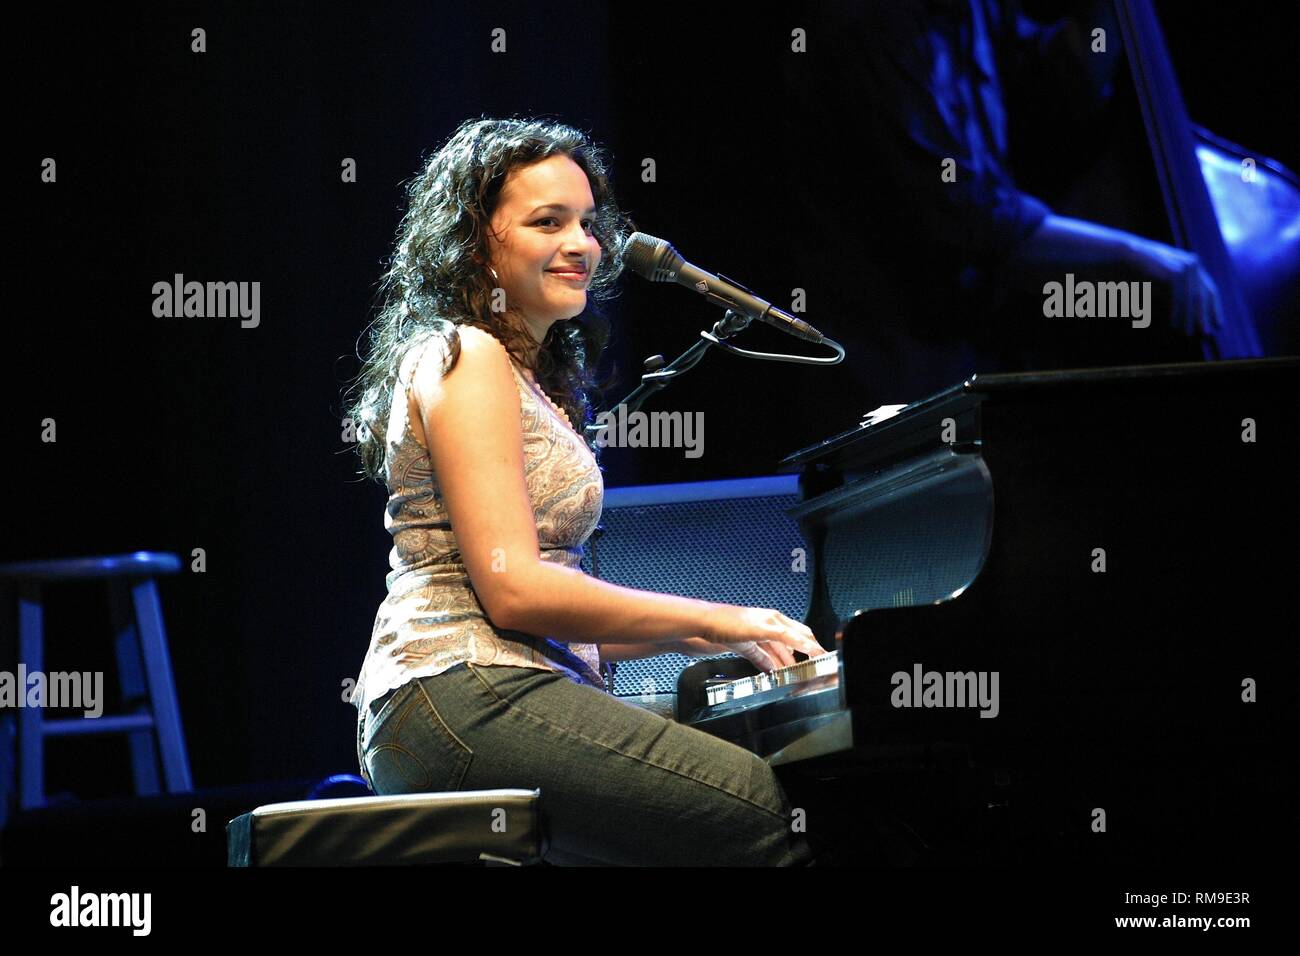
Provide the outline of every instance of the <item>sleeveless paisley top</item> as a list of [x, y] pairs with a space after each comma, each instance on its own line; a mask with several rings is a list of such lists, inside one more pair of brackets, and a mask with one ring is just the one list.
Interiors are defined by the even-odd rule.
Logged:
[[[537, 668], [559, 672], [575, 681], [605, 690], [597, 645], [569, 643], [497, 627], [489, 621], [475, 593], [457, 544], [427, 450], [416, 440], [410, 428], [407, 395], [417, 364], [442, 369], [448, 345], [436, 334], [411, 350], [401, 364], [411, 371], [395, 385], [386, 441], [385, 479], [389, 492], [383, 526], [394, 537], [386, 580], [388, 594], [377, 610], [368, 647], [351, 701], [359, 709], [359, 728], [371, 703], [415, 678], [438, 674], [461, 662]], [[520, 396], [526, 485], [535, 516], [541, 559], [579, 568], [584, 544], [597, 525], [603, 508], [603, 478], [593, 454], [563, 412], [511, 362]]]

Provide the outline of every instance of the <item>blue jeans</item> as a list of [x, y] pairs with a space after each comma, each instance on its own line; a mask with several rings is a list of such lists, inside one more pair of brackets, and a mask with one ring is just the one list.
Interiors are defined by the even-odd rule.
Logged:
[[545, 861], [565, 865], [809, 865], [814, 853], [796, 826], [787, 797], [769, 765], [745, 749], [624, 702], [555, 672], [529, 668], [462, 663], [440, 674], [411, 681], [375, 701], [361, 719], [361, 750], [377, 794], [539, 787], [543, 820], [550, 840]]

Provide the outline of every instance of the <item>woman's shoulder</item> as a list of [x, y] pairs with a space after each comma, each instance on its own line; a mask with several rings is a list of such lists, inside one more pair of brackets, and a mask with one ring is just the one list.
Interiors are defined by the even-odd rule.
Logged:
[[464, 363], [472, 367], [490, 366], [508, 363], [509, 357], [505, 348], [493, 335], [477, 327], [465, 325], [457, 327], [449, 332], [431, 332], [414, 339], [407, 345], [399, 363], [399, 379], [409, 387], [415, 384], [417, 375], [440, 378], [447, 373], [453, 337], [458, 340], [456, 367]]
[[407, 348], [407, 352], [402, 361], [404, 365], [423, 360], [425, 355], [436, 353], [439, 358], [445, 360], [450, 351], [453, 337], [458, 340], [460, 357], [470, 353], [474, 357], [471, 361], [484, 361], [478, 356], [489, 356], [488, 361], [498, 361], [508, 360], [509, 354], [498, 338], [483, 329], [473, 325], [459, 325], [446, 332], [431, 332], [413, 340]]
[[483, 356], [484, 360], [498, 362], [510, 362], [509, 354], [502, 342], [495, 336], [482, 328], [470, 325], [458, 326], [461, 342], [461, 352], [471, 351], [477, 356]]
[[398, 365], [398, 377], [400, 382], [409, 388], [414, 384], [417, 373], [426, 367], [435, 374], [441, 375], [451, 346], [446, 336], [440, 333], [434, 332], [414, 339], [407, 344]]
[[510, 370], [518, 371], [518, 367], [502, 342], [490, 332], [476, 326], [464, 325], [457, 328], [460, 338], [460, 350], [456, 367], [463, 365], [470, 370], [471, 378], [500, 382], [516, 382]]
[[[444, 388], [459, 380], [478, 400], [517, 391], [520, 387], [518, 370], [503, 344], [489, 332], [475, 326], [457, 326], [452, 334], [459, 336], [459, 348], [454, 364], [450, 359], [450, 342], [446, 336], [439, 334], [432, 335], [427, 342], [414, 343], [399, 365], [399, 379], [420, 408], [430, 407], [444, 396]], [[465, 370], [459, 375], [451, 375], [453, 370]]]

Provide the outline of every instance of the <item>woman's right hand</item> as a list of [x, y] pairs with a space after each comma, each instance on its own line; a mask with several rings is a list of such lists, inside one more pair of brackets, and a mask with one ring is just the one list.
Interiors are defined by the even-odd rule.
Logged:
[[[703, 634], [704, 639], [717, 645], [780, 645], [774, 649], [781, 664], [795, 663], [791, 651], [798, 651], [812, 658], [826, 653], [807, 626], [788, 617], [778, 610], [716, 603], [706, 622]], [[735, 649], [742, 656], [751, 656]]]

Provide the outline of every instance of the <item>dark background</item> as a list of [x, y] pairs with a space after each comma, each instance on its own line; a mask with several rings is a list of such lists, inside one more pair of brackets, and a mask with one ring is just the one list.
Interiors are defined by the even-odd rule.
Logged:
[[[668, 12], [636, 5], [517, 6], [491, 4], [358, 5], [344, 13], [293, 5], [161, 5], [155, 10], [69, 15], [23, 9], [10, 24], [10, 44], [30, 57], [29, 79], [12, 87], [10, 113], [22, 148], [9, 152], [18, 205], [9, 329], [17, 344], [6, 389], [7, 492], [0, 560], [154, 551], [206, 554], [207, 570], [162, 581], [163, 604], [196, 786], [355, 771], [353, 710], [343, 683], [357, 675], [383, 589], [390, 539], [382, 527], [383, 489], [359, 479], [354, 451], [341, 438], [341, 391], [359, 367], [354, 354], [402, 210], [402, 188], [431, 150], [468, 116], [545, 115], [585, 129], [612, 151], [617, 196], [641, 230], [671, 240], [687, 258], [788, 307], [791, 288], [807, 290], [807, 319], [849, 350], [845, 363], [828, 369], [749, 362], [717, 351], [646, 409], [705, 410], [705, 456], [687, 460], [680, 449], [607, 449], [606, 486], [771, 475], [784, 455], [850, 427], [879, 403], [913, 401], [958, 379], [906, 375], [871, 351], [872, 289], [857, 286], [863, 235], [878, 227], [859, 213], [864, 192], [887, 190], [854, 155], [872, 146], [851, 142], [854, 116], [872, 105], [851, 88], [823, 106], [845, 120], [833, 130], [803, 114], [789, 88], [789, 33], [802, 16], [753, 6]], [[1157, 3], [1193, 120], [1295, 169], [1294, 42], [1286, 6]], [[645, 355], [677, 356], [721, 315], [689, 291], [628, 278], [608, 313], [615, 331], [608, 357], [624, 374], [623, 396]], [[46, 670], [113, 670], [103, 589], [77, 585], [50, 590]], [[154, 319], [151, 286], [178, 273], [200, 281], [261, 281], [261, 327], [243, 330], [238, 319]], [[124, 742], [56, 741], [49, 748], [49, 788], [97, 797], [129, 787]], [[1060, 193], [1050, 162], [1077, 149], [1068, 124], [1042, 110], [1040, 89], [1010, 90], [1021, 143], [1026, 181]], [[738, 343], [747, 348], [822, 354], [822, 350], [755, 326]], [[1118, 105], [1107, 136], [1145, 143], [1130, 106]], [[812, 30], [802, 70], [818, 70], [817, 47], [838, 37]], [[57, 159], [58, 185], [39, 183], [39, 162]], [[490, 53], [489, 31], [506, 28], [508, 53]], [[207, 53], [190, 53], [190, 29], [207, 29]], [[358, 183], [339, 182], [343, 157], [357, 160]], [[657, 160], [658, 182], [641, 182], [642, 158]], [[57, 443], [40, 441], [43, 419], [57, 421]], [[793, 148], [807, 164], [781, 159]], [[16, 667], [7, 647], [0, 668]]]

